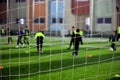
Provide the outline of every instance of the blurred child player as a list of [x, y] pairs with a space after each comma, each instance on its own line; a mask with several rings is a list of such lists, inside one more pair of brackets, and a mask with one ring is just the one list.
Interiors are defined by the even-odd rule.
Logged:
[[78, 55], [79, 45], [80, 40], [81, 42], [80, 30], [78, 29], [76, 29], [74, 40], [74, 47], [73, 52], [73, 56], [77, 56]]
[[14, 43], [13, 42], [12, 35], [12, 31], [8, 28], [7, 30], [8, 40], [8, 44]]
[[72, 33], [70, 43], [68, 49], [71, 49], [71, 47], [74, 43], [75, 30], [75, 28], [76, 27], [72, 26]]
[[24, 46], [24, 45], [22, 41], [22, 38], [24, 34], [24, 31], [22, 27], [21, 26], [18, 34], [17, 46], [15, 47], [18, 48], [19, 46], [20, 43], [23, 48]]
[[36, 43], [37, 45], [37, 49], [38, 53], [42, 53], [43, 51], [42, 50], [43, 44], [43, 40], [45, 37], [45, 36], [42, 31], [38, 31], [35, 35]]
[[27, 26], [25, 28], [24, 40], [24, 44], [28, 44], [29, 46], [29, 30]]
[[111, 46], [110, 50], [112, 51], [116, 51], [116, 43], [115, 45], [116, 38], [115, 31], [112, 31], [112, 33], [109, 38], [109, 42], [111, 42]]

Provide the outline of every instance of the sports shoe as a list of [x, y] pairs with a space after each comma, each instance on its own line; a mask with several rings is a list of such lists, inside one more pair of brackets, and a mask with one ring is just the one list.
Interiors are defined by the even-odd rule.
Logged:
[[41, 50], [39, 50], [38, 53], [41, 54], [44, 52]]
[[22, 49], [25, 45], [24, 43], [22, 46]]
[[17, 48], [19, 48], [18, 44], [16, 47]]

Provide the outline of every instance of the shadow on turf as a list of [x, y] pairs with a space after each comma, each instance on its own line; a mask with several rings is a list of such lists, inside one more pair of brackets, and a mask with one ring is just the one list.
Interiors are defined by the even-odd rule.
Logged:
[[[27, 49], [29, 51], [29, 49], [28, 48], [21, 48], [20, 51], [15, 51], [14, 49], [14, 52], [10, 54], [9, 53], [9, 50], [5, 52], [8, 52], [8, 53], [2, 54], [2, 60], [9, 59], [10, 56], [12, 60], [14, 58], [20, 58], [18, 57], [23, 58], [30, 56], [30, 57], [37, 56], [39, 55], [37, 51], [36, 52], [36, 48], [32, 49], [34, 48], [31, 48], [29, 53], [28, 51], [26, 54], [25, 50]], [[42, 55], [39, 56], [44, 56], [48, 55], [49, 57], [50, 53], [52, 55], [57, 54], [61, 54], [63, 51], [65, 54], [68, 53], [72, 54], [72, 49], [62, 49], [62, 50], [59, 48], [54, 49], [56, 50], [45, 50]], [[91, 50], [97, 50], [98, 49], [99, 51], [99, 48], [88, 48], [89, 52]], [[86, 51], [86, 48], [80, 48], [80, 50], [85, 51]], [[15, 49], [18, 50], [20, 49]], [[3, 50], [3, 52], [4, 52], [4, 51]]]
[[3, 46], [5, 47], [1, 47], [0, 49], [3, 50], [15, 49], [16, 49], [15, 46]]
[[114, 77], [112, 78], [106, 80], [120, 80], [120, 77]]
[[[12, 79], [27, 78], [29, 75], [29, 72], [30, 73], [32, 74], [31, 75], [30, 76], [34, 76], [40, 74], [40, 75], [52, 72], [60, 71], [61, 69], [61, 65], [63, 69], [63, 70], [68, 69], [74, 68], [73, 67], [73, 59], [72, 57], [68, 59], [63, 59], [62, 62], [62, 66], [61, 64], [61, 60], [55, 60], [57, 61], [52, 60], [54, 61], [42, 62], [30, 63], [29, 65], [29, 62], [26, 66], [26, 64], [19, 66], [19, 65], [8, 67], [10, 68], [4, 68], [2, 71], [2, 76], [6, 76], [6, 74], [8, 77], [2, 77], [2, 80], [10, 80], [8, 79], [14, 80]], [[82, 58], [77, 57], [75, 58], [74, 59], [74, 65], [78, 65], [74, 67], [81, 67], [86, 65], [83, 63], [86, 63], [86, 57], [82, 57]], [[100, 63], [111, 62], [112, 60], [113, 54], [107, 54], [105, 55], [101, 55], [101, 60], [104, 60], [109, 59], [111, 60], [104, 61]], [[93, 57], [87, 60], [88, 66], [91, 65], [97, 64], [99, 63], [94, 63], [90, 64], [90, 62], [98, 62], [99, 58], [99, 56], [93, 56]], [[114, 56], [114, 57], [116, 56], [120, 56], [119, 52], [118, 54], [117, 52]], [[116, 58], [115, 60], [114, 58], [114, 62], [116, 60], [120, 60], [120, 58]], [[22, 76], [19, 77], [19, 74], [22, 75]], [[50, 67], [52, 71], [48, 71], [50, 70]], [[13, 76], [12, 75], [16, 75], [18, 76]], [[25, 74], [27, 73], [28, 75], [26, 75]], [[11, 76], [8, 76], [9, 75], [11, 75]], [[33, 75], [32, 73], [34, 73]], [[80, 64], [82, 65], [79, 65]], [[71, 67], [68, 67], [69, 66]], [[57, 69], [59, 70], [56, 70]], [[40, 71], [42, 72], [39, 72]], [[43, 72], [44, 71], [46, 72]], [[24, 74], [24, 75], [23, 75], [22, 74]]]
[[[36, 51], [36, 48], [34, 50], [27, 53], [25, 52], [25, 50], [24, 50], [25, 48], [24, 49], [21, 49], [20, 53], [19, 51], [16, 51], [14, 53], [9, 54], [9, 50], [7, 54], [2, 54], [2, 60], [9, 59], [9, 55], [13, 59], [13, 58], [19, 58], [20, 57], [21, 58], [27, 57], [30, 56], [30, 57], [37, 56], [39, 55], [38, 52]], [[51, 54], [51, 55], [54, 55], [54, 54], [61, 54], [61, 49], [56, 49], [51, 51], [49, 50], [44, 51], [43, 54], [39, 56], [46, 56], [46, 55], [50, 55]], [[72, 55], [72, 50], [68, 50], [68, 49], [62, 49], [62, 52], [66, 53], [71, 52]], [[28, 49], [26, 48], [26, 49]], [[16, 50], [17, 50], [17, 49]], [[19, 50], [19, 49], [18, 49]]]
[[[7, 50], [5, 54], [4, 53], [2, 54], [2, 60], [9, 59], [9, 55], [13, 59], [13, 58], [19, 58], [20, 57], [20, 58], [28, 57], [29, 55], [30, 57], [37, 56], [39, 55], [37, 51], [36, 48], [20, 48], [20, 51], [19, 51], [19, 48], [17, 49], [14, 47], [9, 48], [9, 47], [4, 47], [4, 48], [2, 48], [2, 52], [4, 52], [4, 50]], [[69, 53], [72, 54], [72, 49], [68, 49], [66, 48], [66, 49], [64, 48], [64, 49], [61, 49], [59, 47], [56, 47], [56, 49], [51, 49], [51, 50], [48, 50], [48, 49], [50, 49], [50, 48], [47, 48], [45, 47], [45, 49], [47, 49], [47, 50], [44, 51], [43, 54], [39, 56], [45, 56], [48, 55], [49, 56], [51, 54], [51, 55], [54, 55], [54, 54], [61, 54], [63, 52], [63, 53]], [[99, 50], [99, 48], [92, 48], [92, 47], [88, 47], [87, 50], [91, 51], [90, 50], [97, 50], [98, 49]], [[86, 47], [80, 47], [80, 50], [79, 51], [82, 50], [82, 51], [86, 51]], [[31, 51], [26, 53], [26, 49], [28, 51], [30, 50]], [[11, 52], [11, 54], [9, 53], [9, 50], [11, 50], [10, 52]], [[14, 51], [13, 53], [11, 51]], [[12, 48], [13, 50], [11, 50]], [[104, 48], [101, 48], [104, 49]], [[15, 50], [14, 49], [15, 49]], [[17, 50], [18, 50], [18, 51]]]

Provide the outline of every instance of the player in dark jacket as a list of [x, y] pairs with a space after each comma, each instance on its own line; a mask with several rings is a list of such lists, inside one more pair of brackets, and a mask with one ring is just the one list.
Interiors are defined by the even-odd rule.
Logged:
[[76, 27], [72, 26], [72, 33], [70, 42], [68, 50], [69, 49], [71, 49], [71, 47], [74, 43], [75, 30], [75, 28]]
[[78, 54], [79, 46], [80, 40], [81, 42], [80, 30], [78, 29], [76, 29], [74, 40], [74, 47], [73, 52], [73, 56], [77, 56]]
[[19, 45], [20, 43], [23, 48], [24, 46], [24, 45], [22, 41], [22, 37], [24, 36], [24, 31], [22, 27], [20, 27], [20, 29], [18, 33], [18, 37], [16, 49], [17, 47], [18, 49]]
[[29, 30], [27, 26], [25, 27], [24, 40], [24, 44], [28, 44], [29, 46]]
[[12, 31], [8, 28], [7, 30], [8, 40], [8, 44], [14, 43], [13, 42], [12, 35]]
[[116, 38], [115, 31], [113, 31], [109, 38], [109, 42], [111, 42], [111, 46], [110, 50], [112, 51], [116, 51], [116, 43], [115, 45]]

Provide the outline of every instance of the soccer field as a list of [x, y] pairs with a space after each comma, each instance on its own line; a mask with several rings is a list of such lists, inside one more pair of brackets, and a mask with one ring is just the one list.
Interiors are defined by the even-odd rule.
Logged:
[[[23, 48], [15, 48], [16, 44], [17, 37], [14, 37], [14, 44], [8, 45], [4, 44], [7, 42], [7, 37], [1, 37], [0, 40], [0, 66], [1, 64], [4, 68], [1, 70], [0, 71], [0, 80], [112, 80], [114, 74], [120, 74], [120, 42], [116, 43], [117, 45], [117, 51], [115, 52], [113, 52], [109, 50], [110, 46], [110, 44], [108, 41], [108, 39], [102, 38], [84, 38], [84, 44], [79, 46], [79, 55], [77, 56], [73, 56], [72, 53], [72, 49], [67, 49], [69, 45], [70, 38], [68, 37], [66, 38], [65, 36], [64, 40], [60, 37], [46, 37], [44, 41], [43, 52], [43, 54], [38, 54], [36, 47], [36, 40], [33, 38], [30, 39], [30, 46], [26, 46]], [[90, 54], [93, 56], [90, 58], [88, 58], [87, 55]]]

